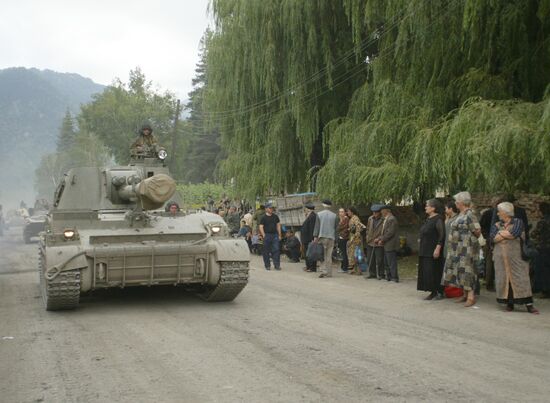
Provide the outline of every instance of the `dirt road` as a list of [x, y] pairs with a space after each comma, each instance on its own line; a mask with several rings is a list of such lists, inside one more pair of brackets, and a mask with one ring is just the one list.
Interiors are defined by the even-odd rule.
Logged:
[[450, 300], [427, 302], [415, 290], [415, 283], [411, 280], [395, 284], [341, 274], [332, 279], [320, 279], [301, 270], [302, 264], [284, 264], [282, 272], [265, 272], [258, 258], [254, 258], [249, 285], [233, 303], [208, 304], [186, 294], [180, 288], [133, 289], [102, 292], [83, 300], [79, 309], [71, 312], [45, 312], [41, 304], [36, 271], [36, 245], [24, 245], [20, 236], [0, 238], [0, 402], [205, 402], [386, 401], [548, 401], [550, 394], [550, 304], [546, 301], [536, 301], [542, 313], [539, 317], [522, 312], [505, 313], [494, 303], [494, 294], [482, 295], [477, 309], [466, 309]]

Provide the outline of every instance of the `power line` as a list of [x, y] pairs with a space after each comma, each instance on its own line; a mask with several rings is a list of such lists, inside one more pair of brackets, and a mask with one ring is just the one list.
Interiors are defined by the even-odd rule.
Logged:
[[[208, 112], [206, 115], [210, 115], [226, 117], [225, 115], [239, 114], [243, 114], [257, 108], [271, 104], [285, 97], [291, 96], [300, 88], [323, 77], [329, 71], [329, 66], [326, 66], [313, 74], [301, 82], [295, 84], [282, 92], [278, 95], [247, 106], [243, 108], [236, 108], [223, 111]], [[376, 37], [371, 39], [366, 39], [348, 51], [332, 65], [333, 69], [344, 63], [351, 57], [357, 55], [358, 51], [366, 50], [367, 47], [381, 40], [381, 38], [396, 26], [403, 22], [407, 18], [413, 15], [413, 11], [397, 21], [398, 16], [397, 15], [393, 17], [394, 22], [392, 23], [379, 33], [375, 33]]]
[[[298, 108], [319, 97], [326, 94], [363, 72], [362, 68], [366, 67], [364, 63], [361, 63], [356, 65], [349, 70], [334, 79], [333, 85], [321, 92], [313, 91], [303, 97], [303, 100], [299, 103], [290, 107], [283, 107], [273, 111], [269, 111], [258, 116], [256, 120], [257, 124], [261, 124], [274, 118], [273, 115], [286, 111], [288, 112], [295, 108]], [[198, 122], [213, 124], [213, 126], [214, 127], [222, 132], [232, 129], [233, 132], [246, 129], [253, 127], [253, 125], [246, 125], [234, 128], [235, 125], [227, 122], [225, 127], [214, 124], [212, 119], [206, 119], [200, 118]], [[433, 26], [443, 14], [450, 10], [450, 5], [457, 2], [460, 0], [451, 0], [445, 7], [445, 8], [436, 15], [431, 23], [426, 26], [428, 27]], [[398, 44], [393, 44], [385, 49], [376, 56], [376, 58], [382, 58], [394, 51]], [[199, 126], [200, 123], [191, 121], [192, 125], [192, 128], [201, 128], [204, 126]], [[412, 37], [412, 39], [421, 35], [417, 34]], [[227, 120], [225, 119], [220, 119], [220, 122]], [[267, 117], [267, 119], [260, 119], [263, 117]], [[405, 17], [400, 21], [404, 21]]]

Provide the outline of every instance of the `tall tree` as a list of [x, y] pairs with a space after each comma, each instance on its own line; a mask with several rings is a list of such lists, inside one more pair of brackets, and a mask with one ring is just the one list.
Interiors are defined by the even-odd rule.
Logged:
[[201, 39], [200, 48], [200, 59], [196, 66], [195, 75], [192, 81], [193, 86], [193, 90], [188, 94], [189, 98], [186, 108], [189, 112], [189, 116], [186, 126], [186, 136], [189, 142], [188, 149], [184, 159], [184, 181], [194, 183], [201, 183], [206, 181], [213, 182], [215, 177], [215, 169], [219, 161], [221, 154], [221, 148], [219, 142], [219, 131], [215, 124], [210, 126], [204, 119], [204, 94], [208, 91], [207, 84], [206, 68], [207, 58], [207, 42], [211, 36], [211, 31], [207, 30]]
[[73, 117], [69, 109], [67, 109], [64, 117], [62, 123], [59, 133], [57, 141], [57, 151], [65, 151], [72, 147], [73, 143], [74, 145], [76, 131], [75, 130]]

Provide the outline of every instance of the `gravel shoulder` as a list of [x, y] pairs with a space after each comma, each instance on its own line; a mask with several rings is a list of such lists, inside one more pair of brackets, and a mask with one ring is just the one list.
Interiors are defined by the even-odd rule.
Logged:
[[542, 313], [538, 317], [521, 311], [506, 313], [497, 306], [492, 293], [482, 295], [476, 309], [466, 309], [450, 300], [426, 302], [410, 280], [397, 284], [340, 274], [331, 279], [322, 279], [301, 270], [303, 265], [284, 263], [282, 272], [264, 271], [259, 257], [253, 257], [250, 283], [233, 303], [206, 303], [174, 287], [109, 290], [84, 298], [78, 310], [70, 312], [45, 312], [41, 304], [36, 271], [36, 244], [25, 245], [15, 236], [0, 238], [0, 400], [7, 402], [97, 402], [104, 401], [131, 402], [263, 401], [267, 402], [314, 401], [548, 401], [550, 385], [543, 380], [550, 370], [550, 303], [546, 300], [535, 302]]

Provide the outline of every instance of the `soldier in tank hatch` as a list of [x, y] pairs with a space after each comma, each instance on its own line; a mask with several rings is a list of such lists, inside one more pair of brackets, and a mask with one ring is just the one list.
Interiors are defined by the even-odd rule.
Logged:
[[138, 138], [135, 140], [131, 146], [130, 151], [131, 156], [134, 157], [141, 155], [147, 157], [156, 157], [156, 150], [159, 144], [153, 134], [153, 130], [151, 124], [146, 121], [141, 127]]

